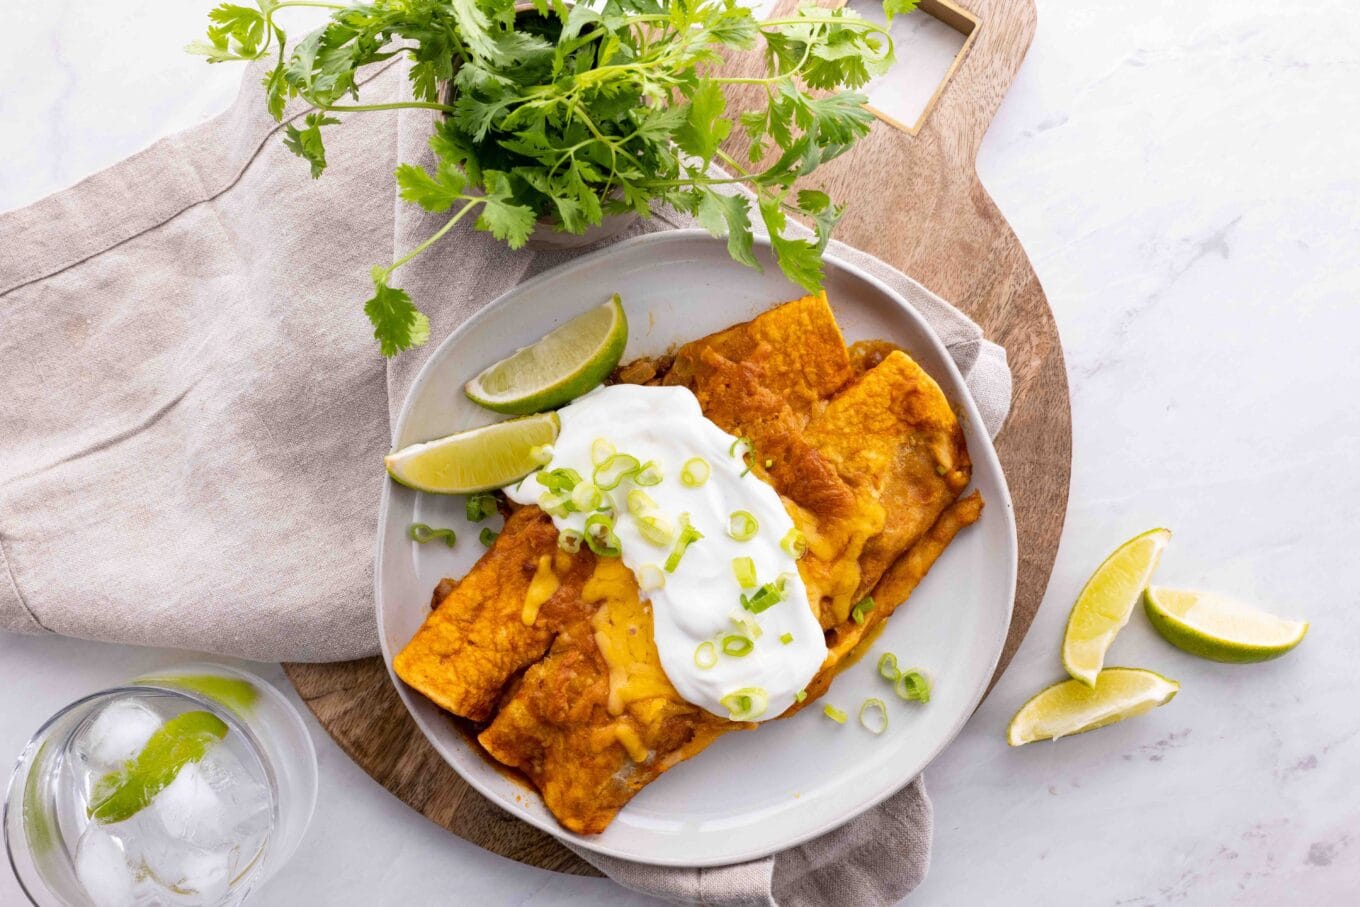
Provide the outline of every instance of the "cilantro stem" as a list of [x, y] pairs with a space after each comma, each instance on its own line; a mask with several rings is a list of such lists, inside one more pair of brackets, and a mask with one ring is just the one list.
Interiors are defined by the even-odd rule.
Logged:
[[391, 275], [397, 269], [417, 256], [440, 239], [470, 211], [474, 206], [482, 203], [485, 199], [479, 198], [469, 198], [466, 204], [437, 231], [402, 257], [394, 262], [383, 270], [384, 278]]

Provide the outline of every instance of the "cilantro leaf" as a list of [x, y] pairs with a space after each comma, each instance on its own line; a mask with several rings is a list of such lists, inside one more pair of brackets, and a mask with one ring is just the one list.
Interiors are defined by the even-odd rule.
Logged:
[[820, 243], [786, 237], [787, 220], [778, 198], [763, 196], [759, 203], [760, 211], [781, 271], [793, 282], [813, 293], [821, 288], [823, 273]]
[[884, 0], [883, 5], [883, 11], [886, 17], [888, 24], [892, 23], [894, 16], [912, 13], [917, 7], [920, 0]]
[[364, 304], [365, 313], [374, 327], [373, 337], [379, 341], [382, 356], [391, 357], [404, 350], [424, 344], [428, 340], [430, 328], [428, 318], [415, 307], [409, 295], [404, 290], [387, 286], [385, 268], [373, 268], [375, 295]]
[[731, 133], [732, 121], [722, 117], [726, 107], [726, 98], [717, 82], [706, 80], [699, 85], [690, 98], [685, 123], [676, 130], [675, 141], [682, 150], [703, 160], [705, 166], [711, 161], [720, 143]]
[[515, 203], [512, 198], [510, 184], [506, 174], [489, 170], [484, 172], [487, 191], [482, 210], [476, 223], [476, 229], [490, 232], [498, 239], [505, 241], [513, 249], [519, 249], [525, 244], [536, 223], [536, 212], [531, 208]]
[[409, 164], [400, 164], [394, 174], [400, 189], [400, 195], [404, 200], [416, 203], [426, 210], [437, 213], [447, 211], [455, 201], [465, 198], [463, 191], [467, 181], [464, 172], [451, 162], [443, 162], [433, 176], [423, 168]]
[[729, 255], [736, 261], [759, 270], [763, 270], [753, 253], [753, 234], [749, 211], [749, 200], [743, 195], [724, 195], [712, 189], [704, 189], [697, 210], [697, 222], [715, 237], [726, 237]]
[[309, 162], [312, 179], [318, 178], [326, 167], [325, 151], [321, 133], [321, 126], [338, 124], [340, 120], [320, 113], [308, 113], [304, 120], [304, 128], [299, 128], [293, 123], [286, 124], [284, 143], [287, 148], [298, 156]]

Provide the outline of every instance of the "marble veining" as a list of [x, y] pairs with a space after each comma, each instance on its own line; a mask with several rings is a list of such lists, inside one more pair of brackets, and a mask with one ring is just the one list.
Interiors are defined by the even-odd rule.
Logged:
[[[1354, 569], [1360, 489], [1360, 409], [1350, 397], [1360, 384], [1360, 257], [1360, 6], [1346, 0], [1103, 3], [1039, 0], [1039, 34], [980, 151], [981, 178], [1028, 248], [1058, 319], [1072, 379], [1075, 448], [1068, 525], [1045, 603], [1014, 664], [962, 734], [927, 774], [937, 811], [934, 866], [910, 905], [1110, 905], [1352, 903], [1360, 890], [1360, 708], [1360, 589]], [[25, 36], [0, 57], [0, 210], [25, 205], [222, 108], [236, 92], [239, 69], [206, 66], [178, 49], [201, 29], [205, 0], [127, 0], [115, 5], [65, 1], [7, 8], [9, 34]], [[1290, 658], [1248, 668], [1202, 662], [1168, 647], [1137, 614], [1111, 650], [1111, 663], [1147, 666], [1182, 681], [1182, 693], [1165, 709], [1089, 735], [1010, 751], [1001, 736], [1010, 714], [1037, 689], [1062, 677], [1057, 649], [1067, 609], [1091, 569], [1121, 539], [1158, 524], [1175, 530], [1158, 581], [1219, 589], [1313, 621], [1311, 635]], [[312, 724], [321, 753], [322, 795], [316, 822], [296, 858], [252, 903], [567, 905], [632, 904], [641, 900], [605, 881], [559, 877], [489, 855], [431, 825], [371, 782]], [[0, 699], [0, 759], [9, 760], [44, 716], [79, 694], [153, 666], [182, 660], [182, 654], [54, 639], [0, 636], [0, 688], [27, 691]], [[0, 904], [17, 902], [13, 879], [0, 872]], [[256, 666], [281, 683], [278, 666]]]

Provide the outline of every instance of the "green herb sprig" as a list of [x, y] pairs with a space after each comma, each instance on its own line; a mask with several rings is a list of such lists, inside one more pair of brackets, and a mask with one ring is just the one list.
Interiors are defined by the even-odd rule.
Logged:
[[[284, 143], [319, 177], [327, 166], [323, 133], [349, 113], [419, 107], [442, 113], [430, 137], [434, 169], [402, 163], [394, 173], [403, 199], [449, 218], [430, 237], [388, 265], [372, 267], [373, 296], [363, 305], [384, 355], [390, 356], [428, 340], [430, 324], [405, 291], [392, 285], [392, 274], [467, 218], [513, 248], [522, 247], [540, 219], [567, 233], [581, 234], [607, 216], [632, 211], [648, 217], [659, 204], [690, 214], [715, 236], [725, 237], [732, 258], [759, 269], [753, 248], [753, 217], [764, 222], [779, 267], [792, 281], [813, 292], [821, 287], [823, 251], [844, 209], [819, 190], [795, 190], [796, 182], [843, 153], [868, 132], [872, 118], [858, 89], [894, 61], [888, 30], [847, 10], [803, 6], [789, 16], [761, 21], [734, 0], [608, 0], [592, 7], [567, 5], [561, 0], [534, 0], [534, 12], [517, 15], [514, 0], [378, 0], [357, 6], [309, 0], [256, 0], [255, 8], [227, 2], [212, 10], [206, 39], [188, 47], [211, 61], [274, 59], [263, 81], [268, 110], [281, 121], [286, 102], [300, 98], [312, 109], [285, 125]], [[411, 100], [378, 104], [358, 104], [361, 68], [409, 53]], [[330, 21], [290, 48], [276, 14], [294, 6], [332, 9]], [[763, 42], [764, 76], [723, 77], [721, 50], [750, 51]], [[726, 90], [733, 85], [758, 86], [766, 99], [763, 108], [730, 114]], [[738, 161], [720, 147], [739, 128], [751, 143], [747, 161]], [[803, 215], [815, 224], [812, 240], [793, 237], [788, 214]], [[914, 8], [917, 0], [885, 0], [888, 19]], [[722, 191], [741, 181], [753, 188], [754, 200]], [[730, 175], [714, 175], [715, 162]]]

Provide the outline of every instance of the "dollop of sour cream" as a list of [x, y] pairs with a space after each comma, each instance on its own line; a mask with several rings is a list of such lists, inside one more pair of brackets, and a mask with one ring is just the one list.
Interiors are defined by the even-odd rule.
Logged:
[[[621, 559], [639, 580], [640, 594], [651, 603], [656, 646], [664, 672], [682, 698], [714, 714], [739, 720], [765, 721], [784, 713], [820, 668], [827, 654], [823, 633], [809, 604], [807, 591], [785, 539], [795, 527], [775, 490], [748, 470], [741, 444], [704, 416], [694, 395], [686, 388], [618, 385], [598, 388], [559, 410], [561, 430], [542, 473], [570, 469], [588, 483], [610, 453], [635, 457], [639, 465], [653, 464], [655, 472], [625, 477], [613, 489], [601, 490], [599, 509], [588, 511], [555, 507], [549, 511], [559, 532], [585, 534], [587, 517], [602, 512], [611, 515]], [[505, 490], [509, 498], [521, 504], [539, 504], [548, 489], [535, 473]], [[769, 582], [783, 588], [779, 601], [755, 613], [741, 602]], [[758, 523], [753, 535], [740, 541], [730, 533], [733, 512], [744, 511]], [[673, 570], [665, 570], [686, 522], [703, 536], [687, 544]], [[692, 480], [704, 474], [695, 457], [707, 464], [707, 478], [701, 483], [681, 481], [688, 462]], [[673, 531], [671, 540], [658, 544], [657, 526]], [[753, 566], [755, 583], [743, 588], [734, 559], [749, 583]], [[608, 472], [601, 472], [602, 484], [609, 484]]]

